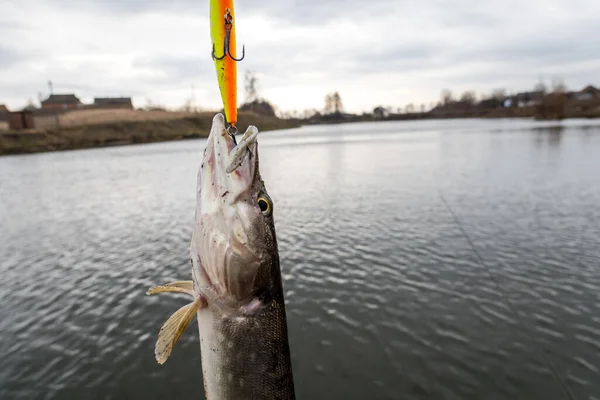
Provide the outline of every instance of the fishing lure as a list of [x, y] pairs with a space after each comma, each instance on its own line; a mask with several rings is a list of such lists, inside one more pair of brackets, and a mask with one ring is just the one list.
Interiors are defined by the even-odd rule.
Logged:
[[233, 0], [210, 0], [210, 17], [211, 27], [212, 49], [211, 55], [214, 61], [226, 119], [230, 126], [230, 131], [236, 133], [237, 113], [237, 63], [245, 58], [245, 47], [243, 47], [241, 58], [236, 58], [235, 14], [234, 13]]

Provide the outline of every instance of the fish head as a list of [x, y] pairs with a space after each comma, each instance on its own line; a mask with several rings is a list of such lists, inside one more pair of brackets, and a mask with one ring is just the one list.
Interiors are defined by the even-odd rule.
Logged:
[[194, 232], [192, 239], [191, 253], [196, 285], [209, 290], [228, 305], [238, 307], [256, 300], [272, 289], [274, 265], [278, 265], [278, 256], [273, 217], [273, 203], [260, 176], [257, 137], [258, 130], [250, 126], [239, 143], [227, 132], [223, 115], [218, 113], [214, 118], [212, 127], [204, 153], [201, 167], [198, 174], [196, 216]]

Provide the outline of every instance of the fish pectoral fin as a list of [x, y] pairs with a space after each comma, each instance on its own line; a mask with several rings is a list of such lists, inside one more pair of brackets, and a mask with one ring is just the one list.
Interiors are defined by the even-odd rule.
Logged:
[[152, 295], [160, 293], [174, 292], [179, 293], [185, 293], [190, 295], [195, 298], [193, 285], [193, 281], [176, 281], [178, 282], [173, 282], [151, 288], [145, 293], [148, 295]]
[[200, 296], [193, 302], [181, 308], [171, 315], [171, 317], [164, 323], [159, 332], [157, 341], [155, 347], [155, 356], [158, 363], [163, 364], [167, 361], [175, 345], [179, 340], [186, 329], [196, 314], [198, 310], [207, 306], [205, 298]]

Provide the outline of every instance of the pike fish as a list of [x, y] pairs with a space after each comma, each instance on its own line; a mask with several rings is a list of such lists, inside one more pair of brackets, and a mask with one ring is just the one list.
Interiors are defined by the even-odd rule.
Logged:
[[206, 397], [210, 400], [295, 399], [289, 348], [285, 307], [277, 243], [273, 219], [273, 203], [260, 176], [257, 138], [258, 130], [251, 125], [238, 142], [227, 132], [223, 115], [216, 114], [198, 175], [195, 222], [190, 249], [193, 280], [174, 282], [149, 289], [148, 294], [168, 292], [187, 293], [194, 301], [175, 312], [160, 329], [155, 349], [156, 360], [161, 364], [165, 362], [186, 328], [197, 314], [201, 349], [202, 367]]

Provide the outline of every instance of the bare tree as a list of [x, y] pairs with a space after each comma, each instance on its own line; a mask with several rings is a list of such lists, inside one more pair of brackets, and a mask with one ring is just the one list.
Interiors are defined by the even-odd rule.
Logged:
[[546, 85], [540, 77], [540, 81], [534, 86], [534, 91], [539, 92], [546, 93], [547, 91], [547, 87]]
[[474, 91], [467, 91], [462, 94], [460, 99], [461, 101], [470, 105], [472, 105], [476, 103], [476, 95]]
[[443, 89], [441, 93], [441, 101], [443, 105], [447, 105], [453, 102], [452, 92], [451, 91], [447, 89]]
[[251, 103], [259, 99], [258, 92], [258, 79], [255, 73], [251, 71], [246, 71], [245, 76], [245, 103]]
[[566, 92], [566, 86], [564, 82], [561, 78], [555, 76], [552, 80], [551, 85], [553, 94], [554, 93], [562, 93]]
[[343, 105], [340, 94], [337, 91], [332, 94], [332, 96], [333, 108], [335, 113], [339, 113], [343, 112]]
[[184, 102], [183, 106], [181, 107], [181, 111], [187, 112], [191, 112], [193, 108], [192, 104], [192, 100], [191, 98], [187, 98]]
[[343, 112], [343, 105], [342, 100], [340, 94], [336, 91], [337, 92], [327, 94], [325, 98], [325, 106], [324, 113], [326, 114], [339, 113]]
[[420, 107], [421, 113], [424, 113], [425, 112], [425, 108], [426, 108], [425, 104], [421, 104]]
[[325, 98], [325, 103], [324, 114], [327, 115], [333, 113], [333, 109], [334, 109], [333, 105], [333, 101], [332, 94], [327, 94]]
[[415, 105], [412, 103], [410, 103], [405, 107], [406, 113], [414, 113], [415, 109]]

